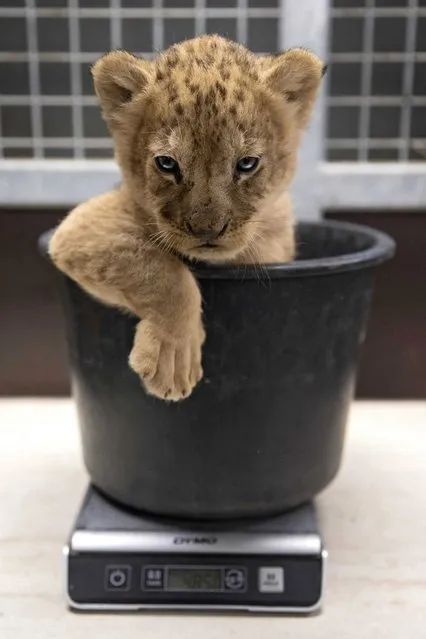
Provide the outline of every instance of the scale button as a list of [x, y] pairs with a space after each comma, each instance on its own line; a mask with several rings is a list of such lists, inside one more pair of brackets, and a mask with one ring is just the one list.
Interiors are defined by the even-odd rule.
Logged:
[[144, 589], [164, 589], [164, 568], [155, 567], [155, 566], [153, 567], [148, 567], [144, 569], [143, 584]]
[[246, 584], [245, 572], [241, 569], [226, 569], [225, 572], [225, 588], [231, 590], [242, 590], [245, 588]]
[[131, 566], [123, 566], [111, 565], [106, 567], [106, 590], [111, 591], [126, 591], [130, 590], [131, 578]]
[[259, 591], [265, 593], [284, 593], [284, 569], [281, 567], [259, 567], [258, 579]]

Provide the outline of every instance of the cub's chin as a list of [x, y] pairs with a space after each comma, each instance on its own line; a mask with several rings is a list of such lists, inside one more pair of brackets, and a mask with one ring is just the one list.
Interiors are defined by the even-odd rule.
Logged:
[[220, 263], [229, 262], [236, 258], [244, 249], [243, 246], [240, 250], [233, 248], [231, 249], [223, 246], [215, 245], [207, 245], [188, 249], [180, 252], [188, 259], [193, 260], [214, 263]]

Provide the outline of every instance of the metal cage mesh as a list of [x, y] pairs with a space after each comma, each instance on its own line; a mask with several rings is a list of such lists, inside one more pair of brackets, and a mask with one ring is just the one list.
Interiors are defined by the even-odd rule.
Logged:
[[89, 66], [108, 49], [123, 48], [141, 55], [150, 56], [175, 42], [203, 33], [218, 33], [246, 44], [257, 53], [279, 50], [279, 28], [280, 0], [3, 0], [0, 5], [0, 151], [3, 158], [99, 158], [112, 157], [112, 144], [100, 115], [94, 94]]
[[[0, 158], [56, 158], [112, 158], [112, 142], [100, 117], [90, 77], [90, 65], [106, 50], [120, 47], [148, 56], [177, 41], [202, 33], [220, 33], [244, 43], [258, 53], [274, 51], [280, 48], [281, 16], [285, 15], [285, 0], [142, 0], [0, 0]], [[330, 161], [423, 161], [426, 155], [426, 0], [331, 0], [330, 25], [330, 69], [326, 102], [326, 134], [324, 142], [325, 158]]]
[[426, 156], [426, 0], [333, 0], [331, 14], [331, 25], [329, 94], [327, 98], [327, 117], [326, 158], [331, 161], [423, 161]]

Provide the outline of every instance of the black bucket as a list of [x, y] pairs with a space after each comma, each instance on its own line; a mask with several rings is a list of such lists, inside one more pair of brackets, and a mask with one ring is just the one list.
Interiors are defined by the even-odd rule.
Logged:
[[[85, 463], [93, 483], [110, 497], [126, 505], [160, 515], [212, 519], [257, 516], [281, 512], [311, 499], [333, 479], [341, 462], [348, 411], [353, 394], [360, 345], [364, 341], [373, 285], [373, 267], [392, 256], [395, 244], [389, 237], [372, 229], [339, 223], [301, 223], [298, 227], [298, 260], [290, 264], [269, 266], [263, 273], [251, 267], [232, 268], [203, 266], [196, 269], [202, 291], [207, 338], [203, 355], [204, 378], [191, 397], [178, 404], [170, 404], [146, 395], [137, 376], [130, 369], [127, 362], [137, 321], [88, 297], [74, 282], [63, 276], [73, 393], [77, 404]], [[49, 233], [39, 241], [45, 254]]]

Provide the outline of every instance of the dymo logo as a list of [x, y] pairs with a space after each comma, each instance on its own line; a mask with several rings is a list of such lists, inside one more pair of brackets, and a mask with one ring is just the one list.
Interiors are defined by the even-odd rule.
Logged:
[[217, 543], [217, 538], [213, 537], [175, 537], [173, 543], [176, 545], [213, 545]]

